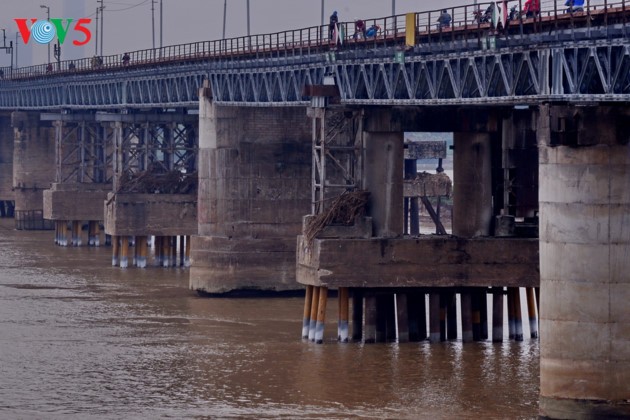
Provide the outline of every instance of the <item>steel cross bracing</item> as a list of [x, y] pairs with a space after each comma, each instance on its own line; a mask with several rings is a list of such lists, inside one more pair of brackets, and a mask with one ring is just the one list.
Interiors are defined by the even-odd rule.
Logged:
[[362, 113], [358, 111], [339, 108], [309, 108], [308, 112], [312, 119], [312, 140], [312, 214], [320, 214], [327, 208], [331, 201], [345, 191], [350, 191], [361, 188], [362, 150]]
[[119, 188], [122, 176], [131, 176], [141, 171], [157, 171], [162, 173], [175, 170], [185, 173], [192, 173], [196, 170], [197, 138], [196, 128], [193, 124], [170, 122], [166, 123], [146, 122], [127, 123], [119, 122], [111, 122], [114, 133], [114, 191]]
[[112, 157], [111, 138], [111, 132], [99, 123], [85, 121], [69, 122], [61, 120], [52, 122], [55, 128], [56, 164], [56, 183], [63, 183], [75, 182], [82, 183], [112, 183], [111, 162]]
[[607, 40], [538, 44], [531, 47], [504, 48], [495, 50], [466, 50], [455, 53], [427, 54], [407, 52], [403, 59], [395, 48], [383, 48], [376, 57], [372, 54], [361, 57], [349, 52], [320, 54], [301, 59], [272, 60], [267, 59], [221, 62], [214, 61], [142, 69], [80, 76], [42, 78], [26, 81], [4, 82], [0, 86], [0, 109], [96, 109], [198, 106], [198, 91], [206, 78], [209, 82], [215, 103], [223, 105], [250, 106], [309, 106], [308, 98], [302, 96], [303, 85], [322, 84], [325, 74], [332, 73], [340, 90], [342, 104], [408, 104], [412, 105], [502, 103], [512, 104], [556, 100], [581, 102], [630, 100], [629, 38]]

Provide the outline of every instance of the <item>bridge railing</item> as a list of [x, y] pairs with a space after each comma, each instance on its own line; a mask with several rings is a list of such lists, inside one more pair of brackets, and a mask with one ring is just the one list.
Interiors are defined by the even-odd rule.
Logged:
[[[19, 68], [1, 67], [4, 80], [43, 77], [53, 74], [65, 74], [102, 71], [127, 67], [131, 68], [159, 63], [203, 59], [235, 59], [269, 57], [284, 57], [342, 48], [374, 48], [404, 43], [406, 30], [406, 14], [364, 20], [367, 29], [375, 25], [379, 30], [371, 37], [355, 37], [355, 22], [340, 22], [338, 34], [331, 37], [328, 25], [218, 40], [189, 43], [128, 52], [129, 60], [123, 60], [123, 54], [64, 61]], [[468, 36], [480, 36], [481, 30], [493, 31], [498, 18], [480, 18], [491, 4], [496, 3], [503, 6], [503, 1], [498, 1], [446, 8], [452, 19], [448, 27], [439, 25], [438, 19], [441, 13], [441, 9], [415, 13], [415, 34], [423, 37], [421, 42], [441, 42], [449, 37], [453, 38], [469, 30], [473, 30]], [[520, 13], [510, 25], [518, 23], [522, 32], [523, 24], [531, 25], [533, 31], [541, 30], [535, 23], [545, 20], [586, 19], [586, 24], [607, 24], [609, 12], [622, 13], [624, 18], [630, 4], [630, 0], [586, 0], [583, 12], [567, 13], [563, 1], [542, 0], [540, 13], [528, 18], [523, 14], [526, 0], [507, 0], [504, 5], [508, 13], [513, 6]], [[598, 23], [594, 23], [596, 17], [603, 17]]]

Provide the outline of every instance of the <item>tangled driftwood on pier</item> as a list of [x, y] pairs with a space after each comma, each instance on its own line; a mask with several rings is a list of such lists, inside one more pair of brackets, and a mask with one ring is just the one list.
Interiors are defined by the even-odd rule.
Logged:
[[166, 171], [159, 169], [154, 168], [147, 170], [134, 173], [126, 173], [121, 179], [120, 187], [117, 192], [120, 193], [147, 193], [170, 194], [189, 194], [196, 193], [197, 189], [197, 172], [189, 173], [183, 173], [177, 170]]
[[363, 190], [357, 191], [347, 191], [336, 197], [327, 210], [312, 218], [306, 227], [304, 234], [307, 243], [311, 243], [312, 241], [326, 226], [335, 224], [348, 226], [353, 225], [356, 218], [364, 215], [370, 192]]

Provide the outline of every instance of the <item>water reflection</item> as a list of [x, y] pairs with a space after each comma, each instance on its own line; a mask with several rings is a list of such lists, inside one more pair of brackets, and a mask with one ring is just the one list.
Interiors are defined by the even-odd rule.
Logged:
[[[325, 346], [300, 341], [302, 300], [298, 298], [264, 299], [209, 299], [196, 297], [187, 290], [187, 271], [179, 269], [122, 270], [110, 267], [110, 249], [64, 248], [53, 246], [51, 232], [16, 232], [3, 220], [0, 228], [0, 410], [4, 418], [322, 418], [445, 418], [502, 417], [534, 418], [537, 413], [538, 383], [538, 341], [463, 344], [459, 342], [399, 344], [335, 344], [336, 326], [328, 324]], [[331, 310], [329, 320], [337, 316]]]

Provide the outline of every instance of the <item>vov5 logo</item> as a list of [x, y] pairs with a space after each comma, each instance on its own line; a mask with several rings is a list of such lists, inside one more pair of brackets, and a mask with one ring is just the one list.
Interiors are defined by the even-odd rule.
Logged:
[[[48, 44], [57, 36], [59, 44], [63, 44], [69, 31], [74, 19], [70, 18], [65, 19], [59, 18], [53, 18], [49, 20], [44, 20], [30, 19], [30, 28], [27, 22], [27, 18], [14, 18], [24, 43], [27, 45], [31, 36], [37, 43], [44, 44]], [[91, 39], [92, 35], [90, 30], [85, 25], [91, 24], [91, 19], [87, 18], [80, 18], [75, 22], [73, 30], [81, 33], [85, 36], [82, 40], [76, 39], [72, 41], [75, 46], [81, 46], [87, 44]]]

